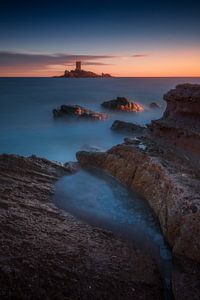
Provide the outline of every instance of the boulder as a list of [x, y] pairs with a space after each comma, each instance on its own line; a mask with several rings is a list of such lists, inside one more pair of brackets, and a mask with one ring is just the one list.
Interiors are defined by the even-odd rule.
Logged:
[[62, 106], [58, 109], [54, 109], [53, 111], [53, 115], [55, 119], [56, 118], [67, 116], [73, 116], [87, 119], [96, 120], [103, 120], [107, 119], [107, 115], [105, 113], [101, 113], [90, 110], [85, 108], [78, 105], [60, 105]]
[[127, 99], [128, 98], [122, 97], [117, 97], [116, 99], [104, 102], [100, 105], [102, 105], [102, 107], [113, 110], [118, 110], [130, 112], [136, 112], [143, 111], [144, 109], [142, 105], [135, 102], [132, 102]]
[[111, 128], [112, 130], [122, 132], [132, 133], [136, 135], [141, 135], [145, 133], [146, 128], [137, 124], [132, 123], [118, 120], [115, 120], [112, 125]]

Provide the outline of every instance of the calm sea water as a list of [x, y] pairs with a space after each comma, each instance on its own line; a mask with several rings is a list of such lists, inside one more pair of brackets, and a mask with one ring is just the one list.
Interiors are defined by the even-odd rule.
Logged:
[[[162, 114], [165, 107], [165, 103], [162, 99], [164, 93], [179, 83], [189, 82], [194, 83], [200, 83], [200, 78], [114, 78], [108, 79], [104, 78], [100, 79], [64, 79], [42, 78], [0, 78], [0, 153], [14, 153], [26, 156], [33, 154], [54, 160], [63, 162], [75, 159], [75, 155], [76, 151], [92, 146], [99, 147], [105, 149], [123, 141], [123, 135], [115, 133], [109, 129], [114, 119], [120, 119], [135, 122], [141, 124], [149, 123], [153, 119], [159, 118]], [[101, 102], [115, 98], [117, 96], [124, 96], [146, 105], [153, 101], [159, 102], [163, 108], [157, 111], [151, 110], [141, 113], [113, 113], [107, 121], [99, 122], [83, 121], [55, 121], [52, 116], [52, 109], [57, 107], [64, 103], [73, 104], [78, 104], [98, 111], [102, 110], [100, 106]]]

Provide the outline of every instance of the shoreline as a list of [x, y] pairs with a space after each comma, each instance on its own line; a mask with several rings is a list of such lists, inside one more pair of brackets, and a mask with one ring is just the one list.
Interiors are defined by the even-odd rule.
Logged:
[[95, 297], [95, 299], [115, 299], [119, 297], [127, 299], [134, 297], [142, 299], [161, 299], [162, 291], [161, 279], [157, 267], [152, 259], [147, 255], [142, 254], [137, 248], [106, 230], [91, 226], [78, 220], [71, 215], [64, 212], [52, 205], [50, 198], [52, 194], [54, 182], [60, 177], [75, 171], [71, 164], [64, 167], [46, 160], [35, 157], [24, 158], [14, 155], [0, 155], [0, 183], [1, 197], [0, 204], [1, 226], [1, 244], [0, 265], [1, 299], [9, 299], [13, 297], [23, 299], [35, 299], [40, 297], [47, 299], [54, 297], [61, 299], [87, 299]]

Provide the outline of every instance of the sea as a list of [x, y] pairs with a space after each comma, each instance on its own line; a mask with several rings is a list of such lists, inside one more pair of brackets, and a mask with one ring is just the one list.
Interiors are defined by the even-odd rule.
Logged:
[[[0, 153], [11, 153], [25, 156], [29, 156], [33, 154], [59, 162], [74, 161], [76, 152], [80, 150], [95, 148], [105, 150], [116, 144], [123, 142], [124, 134], [113, 132], [110, 128], [114, 120], [118, 119], [144, 125], [150, 123], [152, 119], [157, 119], [161, 117], [165, 107], [165, 103], [163, 100], [163, 95], [178, 84], [187, 82], [200, 84], [200, 78], [88, 78], [67, 78], [0, 78]], [[105, 121], [71, 120], [55, 120], [52, 114], [52, 110], [63, 104], [77, 104], [99, 112], [104, 111], [101, 106], [102, 102], [116, 98], [118, 96], [126, 97], [131, 100], [136, 101], [144, 105], [147, 109], [143, 112], [138, 113], [116, 112], [108, 112], [109, 118]], [[150, 102], [156, 102], [161, 105], [161, 109], [155, 110], [147, 108]]]

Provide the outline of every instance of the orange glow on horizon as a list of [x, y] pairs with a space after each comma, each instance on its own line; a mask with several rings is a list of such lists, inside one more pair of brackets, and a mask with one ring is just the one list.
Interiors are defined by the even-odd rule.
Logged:
[[[200, 51], [192, 49], [179, 51], [179, 49], [168, 49], [168, 51], [161, 51], [157, 53], [153, 53], [143, 57], [119, 56], [107, 59], [105, 65], [87, 65], [87, 61], [85, 65], [83, 60], [82, 67], [85, 70], [89, 70], [99, 74], [104, 73], [109, 73], [114, 76], [119, 77], [200, 77]], [[14, 67], [10, 66], [0, 67], [0, 77], [49, 77], [63, 74], [65, 69], [72, 69], [75, 67], [68, 67], [64, 65], [44, 65], [38, 66], [22, 66]]]

